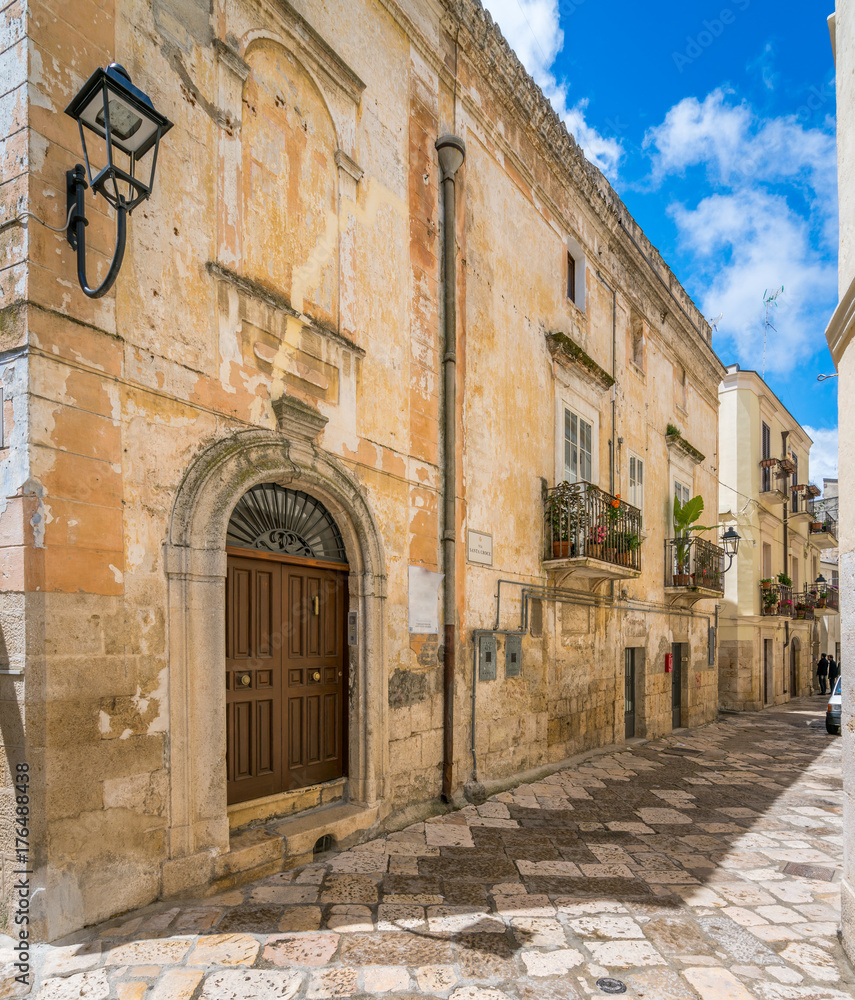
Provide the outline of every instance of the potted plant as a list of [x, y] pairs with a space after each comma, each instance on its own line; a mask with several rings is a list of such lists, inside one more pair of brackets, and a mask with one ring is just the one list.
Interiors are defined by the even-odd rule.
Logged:
[[779, 573], [777, 578], [779, 583], [784, 586], [788, 587], [792, 587], [792, 579], [784, 572]]
[[705, 508], [702, 496], [698, 495], [681, 504], [679, 499], [675, 494], [673, 509], [673, 521], [675, 533], [675, 547], [676, 563], [674, 577], [674, 586], [689, 586], [690, 582], [689, 565], [689, 555], [691, 543], [690, 532], [714, 530], [710, 527], [695, 524]]
[[634, 532], [625, 532], [623, 536], [623, 546], [621, 551], [623, 564], [630, 566], [633, 562], [633, 554], [640, 546], [641, 540], [638, 534]]
[[795, 619], [804, 619], [806, 612], [806, 607], [804, 603], [800, 602], [795, 604]]
[[760, 580], [760, 584], [763, 589], [771, 589], [774, 583], [774, 578], [765, 578]]
[[602, 558], [602, 554], [603, 544], [607, 535], [607, 528], [603, 525], [597, 524], [592, 527], [588, 534], [586, 542], [586, 555], [595, 558]]
[[762, 594], [764, 613], [768, 615], [774, 615], [777, 608], [778, 602], [778, 594], [776, 590], [770, 588], [763, 591]]
[[546, 503], [546, 511], [551, 530], [552, 557], [556, 559], [575, 555], [575, 537], [579, 516], [577, 495], [570, 490], [570, 484], [566, 482], [558, 485], [548, 497]]

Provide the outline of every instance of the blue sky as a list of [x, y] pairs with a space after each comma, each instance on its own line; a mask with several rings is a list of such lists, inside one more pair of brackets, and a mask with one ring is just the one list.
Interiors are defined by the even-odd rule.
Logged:
[[589, 157], [603, 169], [628, 207], [707, 318], [719, 320], [713, 343], [723, 362], [763, 370], [764, 291], [785, 288], [771, 311], [764, 371], [771, 387], [813, 438], [810, 478], [817, 482], [837, 471], [837, 379], [818, 383], [816, 376], [834, 371], [823, 330], [836, 305], [837, 223], [834, 69], [826, 19], [834, 0], [701, 0], [640, 3], [636, 0], [481, 0]]

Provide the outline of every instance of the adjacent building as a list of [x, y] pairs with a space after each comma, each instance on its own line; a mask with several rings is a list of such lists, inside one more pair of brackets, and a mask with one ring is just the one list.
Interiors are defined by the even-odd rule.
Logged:
[[727, 710], [756, 710], [810, 693], [823, 627], [840, 616], [837, 581], [821, 577], [821, 552], [836, 546], [837, 523], [827, 499], [818, 499], [820, 490], [809, 482], [809, 458], [812, 441], [758, 373], [730, 364], [720, 387], [720, 461], [719, 516], [724, 525], [733, 526], [742, 539], [733, 571], [726, 577], [725, 598], [720, 614], [719, 685], [721, 707]]
[[855, 521], [852, 505], [844, 500], [855, 495], [855, 455], [852, 450], [855, 431], [855, 271], [855, 185], [852, 180], [855, 163], [855, 3], [851, 0], [837, 0], [835, 13], [828, 19], [836, 66], [839, 215], [839, 304], [826, 330], [827, 343], [839, 375], [839, 488], [843, 503], [840, 508], [839, 573], [841, 592], [841, 654], [843, 686], [843, 721], [841, 729], [843, 741], [844, 819], [844, 870], [841, 884], [842, 940], [850, 959], [855, 960], [855, 724], [853, 720], [853, 671], [846, 668], [853, 663], [855, 618]]
[[[27, 764], [31, 774], [35, 933], [49, 939], [163, 896], [222, 889], [418, 818], [584, 749], [711, 721], [719, 707], [713, 605], [722, 596], [725, 562], [714, 531], [675, 538], [672, 502], [702, 496], [713, 524], [718, 494], [718, 386], [725, 372], [710, 346], [711, 329], [605, 178], [585, 157], [476, 0], [235, 0], [226, 4], [137, 0], [41, 2], [6, 7], [3, 178], [0, 287], [3, 426], [0, 573], [0, 705], [6, 768]], [[82, 159], [77, 124], [63, 112], [93, 71], [116, 60], [173, 126], [161, 141], [153, 193], [131, 214], [123, 266], [110, 292], [93, 299], [80, 290], [75, 249], [32, 216], [62, 228], [68, 171]], [[107, 275], [118, 221], [99, 192], [86, 191], [86, 261], [93, 284]], [[113, 124], [132, 142], [136, 118], [116, 109]], [[103, 147], [87, 132], [96, 168], [105, 163]], [[4, 899], [15, 878], [4, 865]], [[1, 800], [11, 810], [8, 774]]]

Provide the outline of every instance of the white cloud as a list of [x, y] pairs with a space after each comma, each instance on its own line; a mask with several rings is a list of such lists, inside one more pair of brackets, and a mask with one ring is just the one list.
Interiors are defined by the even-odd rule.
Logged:
[[810, 452], [810, 481], [819, 485], [824, 478], [838, 478], [838, 428], [825, 429], [812, 427], [804, 425], [804, 430], [812, 439], [814, 443]]
[[644, 139], [644, 145], [653, 158], [653, 180], [659, 182], [668, 174], [682, 174], [690, 166], [706, 166], [714, 183], [730, 186], [787, 181], [825, 195], [832, 195], [836, 186], [836, 147], [832, 127], [808, 128], [794, 115], [761, 119], [746, 102], [734, 103], [730, 93], [718, 87], [702, 101], [693, 97], [685, 98], [669, 110], [662, 124], [649, 130]]
[[763, 291], [784, 286], [785, 292], [769, 316], [776, 330], [769, 332], [765, 363], [766, 373], [786, 374], [823, 344], [822, 333], [836, 301], [836, 148], [831, 127], [808, 127], [793, 115], [762, 119], [746, 102], [736, 102], [731, 94], [719, 88], [702, 99], [686, 98], [670, 109], [661, 125], [649, 130], [644, 141], [652, 160], [651, 182], [657, 186], [695, 166], [706, 169], [708, 194], [692, 206], [673, 201], [668, 210], [677, 227], [680, 249], [688, 256], [702, 311], [708, 316], [724, 314], [716, 335], [717, 347], [725, 346], [743, 366], [763, 370]]
[[551, 69], [564, 44], [564, 35], [560, 25], [558, 0], [482, 0], [483, 6], [488, 10], [524, 66], [543, 92], [589, 159], [614, 182], [623, 153], [621, 141], [603, 136], [585, 120], [585, 111], [588, 102], [585, 97], [570, 106], [567, 82], [559, 82]]

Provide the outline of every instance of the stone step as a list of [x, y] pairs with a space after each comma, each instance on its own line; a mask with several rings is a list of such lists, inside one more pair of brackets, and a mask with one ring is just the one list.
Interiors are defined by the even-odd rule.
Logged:
[[364, 839], [366, 833], [378, 822], [379, 806], [364, 806], [342, 803], [322, 807], [268, 826], [266, 829], [282, 838], [284, 867], [291, 868], [312, 861], [315, 844], [325, 836], [330, 836], [336, 849], [344, 849]]

